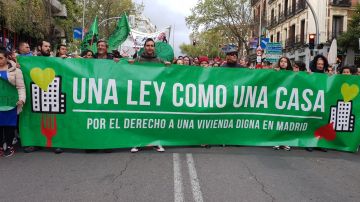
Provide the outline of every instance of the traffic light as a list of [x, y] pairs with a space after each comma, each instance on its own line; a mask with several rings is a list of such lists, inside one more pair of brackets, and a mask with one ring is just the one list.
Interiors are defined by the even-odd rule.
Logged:
[[312, 50], [315, 48], [315, 43], [316, 35], [314, 34], [309, 34], [309, 49]]

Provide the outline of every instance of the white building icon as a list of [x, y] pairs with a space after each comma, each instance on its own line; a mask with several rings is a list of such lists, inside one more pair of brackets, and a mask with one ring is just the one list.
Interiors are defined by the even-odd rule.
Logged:
[[32, 111], [42, 113], [42, 112], [53, 113], [58, 113], [62, 114], [66, 112], [65, 99], [66, 97], [64, 93], [61, 92], [61, 77], [55, 77], [51, 84], [50, 83], [48, 89], [46, 92], [42, 90], [39, 86], [34, 83], [31, 83], [31, 89], [32, 107]]
[[352, 101], [348, 102], [341, 101], [337, 101], [337, 106], [332, 106], [331, 109], [330, 120], [329, 122], [334, 124], [333, 126], [335, 131], [342, 132], [353, 132], [354, 128], [354, 122], [355, 118], [353, 114], [352, 113]]

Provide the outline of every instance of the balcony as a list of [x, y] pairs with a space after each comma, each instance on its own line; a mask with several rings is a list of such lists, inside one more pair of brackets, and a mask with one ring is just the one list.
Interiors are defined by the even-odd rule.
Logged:
[[285, 21], [286, 20], [286, 16], [285, 16], [284, 12], [281, 12], [279, 16], [279, 18], [278, 22], [281, 23]]
[[330, 0], [329, 4], [332, 6], [345, 7], [351, 7], [352, 3], [351, 0]]
[[268, 29], [270, 29], [276, 26], [277, 24], [278, 26], [278, 21], [276, 17], [274, 17], [270, 19], [270, 22], [269, 20], [267, 25]]
[[260, 0], [251, 0], [251, 6], [253, 6], [257, 4]]
[[307, 6], [305, 1], [299, 1], [298, 3], [297, 1], [296, 8], [296, 14], [297, 14], [306, 9]]
[[294, 37], [290, 37], [292, 38], [288, 38], [285, 42], [285, 48], [289, 49], [287, 48], [293, 48], [295, 44], [296, 40], [296, 38]]

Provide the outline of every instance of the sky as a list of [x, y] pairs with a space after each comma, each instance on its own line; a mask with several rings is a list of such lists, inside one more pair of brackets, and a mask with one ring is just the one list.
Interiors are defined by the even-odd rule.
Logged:
[[[152, 23], [157, 26], [158, 30], [170, 26], [175, 27], [175, 35], [171, 34], [169, 42], [174, 48], [175, 56], [181, 55], [181, 52], [179, 48], [180, 44], [184, 43], [189, 44], [190, 42], [189, 36], [191, 31], [186, 25], [185, 21], [185, 17], [189, 16], [191, 13], [190, 9], [196, 6], [197, 0], [136, 0], [133, 2], [139, 3], [143, 2], [145, 6], [143, 15], [149, 18]], [[173, 44], [173, 40], [174, 39], [174, 47]]]

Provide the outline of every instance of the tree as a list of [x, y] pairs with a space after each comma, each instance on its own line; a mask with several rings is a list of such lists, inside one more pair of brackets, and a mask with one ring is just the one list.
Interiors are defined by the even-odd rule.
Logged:
[[339, 46], [344, 48], [346, 47], [350, 48], [354, 50], [358, 50], [359, 48], [359, 41], [358, 43], [360, 36], [360, 4], [358, 4], [352, 16], [352, 18], [348, 26], [348, 30], [344, 33], [338, 38], [338, 42]]
[[234, 38], [241, 51], [243, 48], [248, 52], [250, 49], [248, 45], [248, 37], [251, 27], [252, 29], [251, 18], [251, 11], [250, 4], [248, 0], [199, 0], [196, 6], [191, 10], [192, 14], [186, 18], [186, 24], [192, 28], [194, 32], [205, 30], [213, 29], [222, 30], [223, 35], [229, 38]]
[[27, 34], [35, 38], [42, 38], [49, 34], [50, 28], [51, 19], [47, 15], [46, 8], [42, 0], [22, 0], [10, 1], [0, 0], [2, 4], [0, 7], [2, 7], [0, 15], [1, 15], [5, 22], [6, 27], [14, 32]]
[[[99, 23], [103, 21], [112, 17], [120, 17], [124, 13], [130, 14], [130, 13], [134, 12], [135, 6], [132, 0], [124, 0], [118, 1], [120, 0], [87, 0], [86, 6], [85, 17], [85, 25], [90, 26], [96, 15], [99, 17]], [[117, 24], [117, 20], [110, 20], [105, 23], [99, 26], [99, 32], [100, 38], [108, 39], [109, 37], [115, 29]]]
[[181, 52], [189, 56], [195, 57], [198, 56], [202, 55], [206, 55], [210, 57], [222, 56], [222, 53], [220, 49], [223, 45], [229, 42], [228, 39], [223, 37], [222, 32], [221, 30], [216, 29], [212, 29], [199, 33], [192, 33], [190, 37], [190, 38], [193, 43], [194, 44], [181, 44], [180, 46]]

